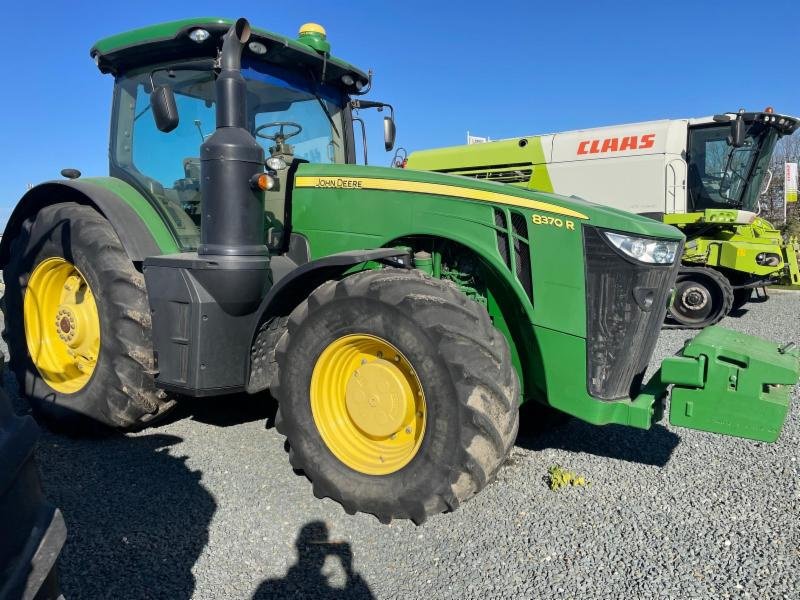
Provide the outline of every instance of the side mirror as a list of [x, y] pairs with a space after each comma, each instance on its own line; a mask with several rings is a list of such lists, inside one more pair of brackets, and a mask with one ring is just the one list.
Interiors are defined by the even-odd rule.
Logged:
[[150, 96], [150, 104], [157, 129], [162, 132], [167, 133], [172, 131], [178, 126], [179, 120], [175, 97], [172, 88], [167, 86], [155, 86]]
[[393, 118], [390, 116], [384, 116], [384, 135], [385, 149], [387, 152], [392, 150], [394, 148], [396, 135], [396, 127]]
[[746, 135], [746, 130], [744, 121], [740, 116], [736, 116], [738, 117], [731, 122], [731, 132], [729, 140], [730, 145], [735, 148], [743, 147]]

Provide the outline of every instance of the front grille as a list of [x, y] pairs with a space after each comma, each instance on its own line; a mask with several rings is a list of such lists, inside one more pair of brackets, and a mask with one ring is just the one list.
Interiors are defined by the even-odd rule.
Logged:
[[[587, 350], [587, 388], [591, 396], [605, 400], [613, 400], [638, 395], [646, 369], [664, 319], [668, 294], [677, 274], [679, 262], [669, 266], [647, 265], [622, 256], [595, 227], [583, 226], [583, 233], [586, 270]], [[649, 311], [642, 308], [649, 294], [652, 298]]]

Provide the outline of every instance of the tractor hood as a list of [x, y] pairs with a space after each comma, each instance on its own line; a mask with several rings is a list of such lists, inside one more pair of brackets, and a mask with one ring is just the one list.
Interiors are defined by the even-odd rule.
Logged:
[[[317, 164], [300, 167], [296, 184], [300, 187], [340, 188], [352, 188], [421, 193], [524, 208], [559, 218], [565, 218], [603, 228], [632, 233], [658, 238], [681, 240], [684, 236], [677, 228], [631, 213], [590, 202], [584, 199], [525, 189], [505, 184], [478, 180], [470, 177], [404, 169], [350, 165]], [[313, 170], [313, 178], [304, 174]]]
[[[222, 37], [235, 21], [216, 17], [200, 17], [163, 23], [126, 32], [102, 39], [91, 48], [90, 54], [102, 72], [117, 75], [133, 69], [158, 64], [207, 58], [215, 59], [222, 44]], [[321, 82], [339, 86], [352, 94], [358, 94], [369, 87], [369, 78], [365, 73], [344, 61], [331, 56], [325, 39], [318, 36], [313, 39], [318, 43], [303, 41], [306, 37], [294, 39], [261, 29], [252, 28], [250, 40], [244, 51], [245, 56], [268, 63], [283, 66], [294, 70], [306, 68], [324, 78]]]

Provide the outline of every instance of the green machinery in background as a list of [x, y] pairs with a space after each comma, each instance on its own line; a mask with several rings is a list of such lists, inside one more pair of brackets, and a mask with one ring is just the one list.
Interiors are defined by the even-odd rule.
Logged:
[[634, 123], [415, 152], [408, 157], [407, 167], [456, 174], [533, 189], [582, 197], [598, 203], [648, 216], [680, 228], [687, 238], [681, 259], [683, 264], [677, 278], [675, 297], [668, 314], [668, 322], [684, 328], [701, 328], [719, 321], [733, 309], [741, 308], [750, 298], [753, 290], [774, 283], [800, 284], [797, 240], [784, 240], [780, 232], [761, 216], [760, 198], [767, 190], [773, 176], [768, 168], [776, 140], [797, 130], [799, 119], [774, 113], [770, 107], [763, 112], [727, 113], [704, 118], [667, 120]]
[[[247, 21], [201, 18], [161, 24], [103, 39], [90, 52], [100, 71], [114, 75], [109, 175], [88, 178], [65, 168], [64, 179], [37, 184], [20, 199], [5, 230], [0, 251], [6, 284], [4, 307], [11, 368], [39, 417], [73, 433], [95, 425], [129, 429], [153, 423], [179, 400], [218, 395], [220, 405], [243, 400], [230, 394], [271, 392], [279, 401], [275, 428], [287, 438], [292, 466], [309, 476], [316, 496], [333, 498], [348, 511], [423, 522], [430, 514], [453, 510], [491, 483], [515, 441], [520, 403], [536, 401], [597, 425], [616, 423], [645, 429], [660, 418], [670, 383], [680, 398], [673, 419], [688, 427], [768, 441], [776, 440], [787, 414], [790, 387], [798, 380], [798, 352], [792, 348], [710, 327], [645, 383], [644, 378], [679, 265], [684, 234], [667, 224], [577, 199], [444, 174], [356, 165], [353, 109], [389, 106], [357, 97], [372, 86], [368, 75], [333, 56], [323, 28], [309, 23], [296, 40], [251, 27]], [[384, 117], [386, 150], [394, 146], [394, 119]]]

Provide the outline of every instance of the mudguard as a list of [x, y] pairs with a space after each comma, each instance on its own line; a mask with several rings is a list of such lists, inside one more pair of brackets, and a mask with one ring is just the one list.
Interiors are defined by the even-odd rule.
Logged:
[[17, 204], [9, 219], [0, 246], [0, 268], [6, 267], [9, 259], [11, 243], [17, 236], [25, 220], [47, 205], [63, 202], [72, 202], [92, 206], [111, 223], [132, 262], [142, 262], [145, 257], [180, 251], [178, 246], [164, 222], [146, 200], [129, 185], [115, 178], [100, 177], [76, 180], [49, 181], [36, 186], [28, 191]]

